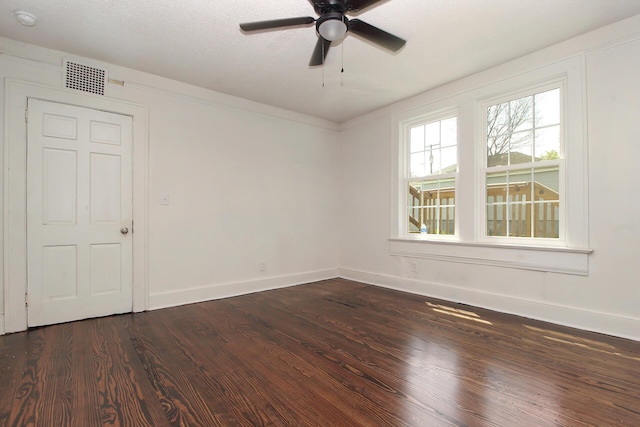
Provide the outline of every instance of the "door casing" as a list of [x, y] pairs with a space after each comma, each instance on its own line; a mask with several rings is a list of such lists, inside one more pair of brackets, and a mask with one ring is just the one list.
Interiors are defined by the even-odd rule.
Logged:
[[148, 200], [148, 110], [145, 106], [96, 95], [87, 94], [67, 89], [61, 89], [8, 78], [5, 82], [5, 110], [3, 200], [3, 253], [2, 262], [4, 297], [4, 311], [5, 329], [6, 333], [27, 330], [27, 310], [25, 298], [27, 290], [26, 177], [27, 126], [25, 116], [28, 98], [34, 98], [127, 115], [133, 117], [133, 215], [134, 231], [132, 236], [133, 242], [133, 312], [139, 312], [148, 309], [148, 232], [147, 228]]

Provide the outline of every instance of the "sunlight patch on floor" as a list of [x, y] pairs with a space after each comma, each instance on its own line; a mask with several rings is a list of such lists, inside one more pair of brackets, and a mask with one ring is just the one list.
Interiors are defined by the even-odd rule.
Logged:
[[528, 329], [540, 333], [545, 339], [556, 342], [570, 345], [591, 350], [593, 351], [607, 354], [621, 357], [632, 360], [640, 361], [640, 357], [626, 355], [616, 350], [619, 350], [611, 345], [597, 341], [582, 338], [559, 332], [539, 328], [528, 325], [522, 325]]
[[481, 319], [479, 315], [473, 312], [466, 310], [459, 309], [438, 304], [434, 304], [429, 302], [424, 302], [431, 307], [433, 311], [440, 313], [481, 323], [491, 325], [493, 324], [487, 320]]

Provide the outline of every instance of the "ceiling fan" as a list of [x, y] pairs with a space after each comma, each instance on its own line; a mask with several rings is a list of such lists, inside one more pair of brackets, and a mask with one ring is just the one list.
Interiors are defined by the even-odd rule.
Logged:
[[323, 64], [332, 42], [342, 39], [348, 31], [377, 45], [394, 52], [399, 50], [405, 45], [406, 41], [398, 37], [359, 19], [349, 19], [344, 15], [375, 5], [383, 0], [310, 0], [317, 14], [320, 15], [317, 19], [312, 17], [299, 17], [253, 22], [240, 24], [240, 28], [245, 32], [273, 29], [315, 24], [318, 35], [318, 39], [309, 63], [310, 66], [318, 66]]

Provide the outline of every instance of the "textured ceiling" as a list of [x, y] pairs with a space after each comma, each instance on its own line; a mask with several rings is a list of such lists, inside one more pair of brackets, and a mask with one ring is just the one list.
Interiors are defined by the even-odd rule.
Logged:
[[[0, 36], [140, 70], [274, 106], [338, 122], [344, 121], [421, 92], [591, 30], [640, 13], [640, 0], [387, 0], [360, 12], [357, 17], [407, 40], [407, 45], [396, 54], [391, 54], [352, 35], [333, 45], [324, 67], [309, 67], [308, 62], [316, 40], [315, 27], [296, 27], [285, 30], [243, 34], [237, 25], [242, 22], [315, 15], [312, 4], [307, 0], [1, 0], [0, 5]], [[30, 28], [19, 25], [12, 12], [18, 8], [35, 14], [39, 19], [35, 27]]]

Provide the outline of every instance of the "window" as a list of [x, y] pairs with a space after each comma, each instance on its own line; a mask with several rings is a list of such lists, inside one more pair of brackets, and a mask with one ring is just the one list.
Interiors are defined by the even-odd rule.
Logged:
[[457, 163], [457, 116], [450, 116], [438, 119], [421, 120], [407, 124], [405, 128], [407, 146], [406, 157], [408, 168], [405, 188], [407, 189], [406, 232], [410, 234], [455, 235], [455, 210]]
[[562, 161], [563, 146], [562, 141], [563, 129], [561, 117], [561, 87], [553, 86], [549, 88], [539, 89], [528, 95], [508, 98], [495, 103], [484, 103], [485, 127], [484, 185], [486, 222], [485, 236], [517, 238], [538, 238], [559, 239], [563, 213], [561, 186], [561, 177], [565, 173]]
[[586, 113], [584, 56], [578, 55], [543, 66], [506, 75], [496, 70], [440, 88], [412, 100], [408, 109], [393, 116], [392, 197], [390, 253], [398, 256], [582, 275], [588, 274], [589, 237], [588, 232], [588, 179], [585, 119]]

